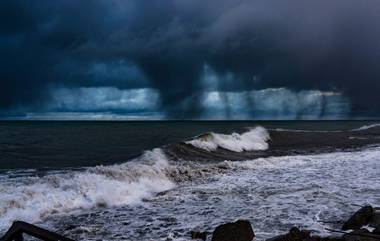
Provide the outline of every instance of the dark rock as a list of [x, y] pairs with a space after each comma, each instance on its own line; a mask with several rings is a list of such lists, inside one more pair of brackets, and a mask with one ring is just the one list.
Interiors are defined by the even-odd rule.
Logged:
[[322, 241], [343, 241], [343, 237], [327, 237], [322, 239], [320, 240]]
[[371, 225], [375, 227], [380, 227], [380, 210], [375, 210], [372, 217], [371, 221]]
[[350, 233], [343, 235], [343, 241], [379, 241], [380, 237], [371, 233], [366, 229], [359, 229], [361, 230], [356, 230]]
[[200, 239], [205, 241], [207, 238], [208, 233], [207, 232], [191, 231], [190, 234], [191, 234], [191, 238], [194, 239]]
[[302, 231], [295, 227], [293, 227], [287, 234], [278, 236], [270, 239], [267, 239], [267, 241], [311, 241], [318, 240], [319, 237], [315, 237], [313, 240], [310, 236], [310, 232], [306, 231]]
[[309, 238], [304, 239], [307, 241], [341, 241], [343, 240], [339, 237], [334, 236], [333, 238], [333, 236], [329, 237], [321, 237], [317, 235], [314, 235]]
[[255, 235], [252, 229], [250, 222], [246, 220], [238, 220], [237, 222], [224, 224], [219, 226], [214, 230], [212, 238], [212, 241], [251, 241], [255, 236]]
[[378, 226], [374, 229], [372, 233], [375, 234], [380, 235], [380, 225]]
[[346, 221], [342, 227], [342, 230], [348, 230], [353, 229], [351, 230], [356, 230], [360, 229], [363, 225], [366, 225], [370, 223], [372, 219], [374, 212], [373, 208], [370, 206], [365, 206], [360, 209], [355, 213], [351, 217], [347, 222]]

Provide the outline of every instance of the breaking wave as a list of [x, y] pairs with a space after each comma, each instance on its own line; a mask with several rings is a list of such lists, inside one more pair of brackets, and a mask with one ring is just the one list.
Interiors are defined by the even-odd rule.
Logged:
[[[130, 161], [121, 164], [106, 166], [98, 166], [79, 170], [49, 171], [43, 176], [39, 176], [32, 170], [27, 171], [23, 176], [11, 171], [6, 175], [0, 175], [0, 217], [0, 230], [7, 228], [15, 219], [35, 223], [42, 221], [54, 214], [59, 214], [102, 207], [113, 207], [138, 204], [144, 199], [150, 198], [158, 193], [173, 189], [179, 183], [226, 171], [225, 167], [217, 165], [205, 166], [196, 162], [177, 162], [169, 158], [163, 149], [157, 148], [151, 151], [147, 151], [139, 157]], [[189, 142], [194, 145], [212, 150], [221, 148], [237, 152], [252, 150], [262, 150], [268, 148], [269, 133], [263, 128], [258, 127], [242, 134], [234, 133], [230, 135], [226, 135], [210, 133], [208, 137], [200, 137]]]
[[377, 124], [365, 125], [359, 128], [352, 130], [355, 131], [361, 131], [370, 129], [380, 127], [380, 123], [375, 123]]
[[270, 140], [270, 136], [268, 132], [265, 128], [261, 127], [257, 127], [252, 129], [247, 132], [241, 134], [235, 133], [230, 134], [230, 135], [214, 133], [212, 132], [201, 135], [197, 137], [192, 140], [185, 142], [197, 148], [199, 148], [208, 151], [215, 151], [219, 148], [225, 149], [234, 152], [252, 151], [259, 150], [267, 150], [269, 146], [267, 142]]
[[[267, 130], [260, 126], [240, 134], [236, 133], [229, 134], [207, 133], [184, 142], [169, 144], [163, 147], [148, 151], [139, 157], [126, 163], [107, 166], [100, 166], [74, 171], [70, 170], [60, 171], [49, 171], [47, 175], [37, 177], [32, 170], [25, 170], [26, 176], [14, 175], [11, 179], [6, 175], [0, 175], [0, 230], [7, 228], [12, 221], [19, 220], [35, 223], [45, 220], [54, 214], [64, 214], [75, 211], [95, 209], [101, 207], [113, 207], [139, 204], [145, 199], [151, 199], [158, 193], [167, 191], [174, 192], [187, 186], [192, 190], [196, 188], [193, 181], [201, 180], [206, 184], [210, 182], [214, 185], [213, 178], [228, 176], [236, 179], [236, 172], [248, 170], [254, 170], [259, 173], [246, 173], [248, 181], [253, 180], [255, 174], [263, 178], [262, 171], [269, 181], [265, 185], [272, 185], [273, 181], [282, 178], [284, 174], [276, 176], [276, 172], [265, 172], [273, 167], [276, 171], [291, 170], [294, 176], [298, 175], [297, 167], [301, 166], [305, 167], [304, 171], [310, 169], [309, 175], [302, 182], [319, 171], [325, 165], [331, 169], [338, 163], [345, 167], [344, 162], [349, 161], [352, 165], [357, 164], [353, 161], [358, 159], [362, 166], [368, 160], [375, 164], [378, 159], [379, 147], [356, 152], [339, 152], [338, 150], [348, 150], [353, 147], [364, 147], [370, 144], [379, 144], [379, 130], [363, 131], [371, 127], [367, 126], [362, 132], [316, 133], [304, 133]], [[310, 147], [323, 150], [324, 145], [333, 146], [330, 154], [316, 155], [302, 155], [302, 153], [310, 153]], [[334, 175], [340, 176], [343, 171], [338, 168]], [[313, 168], [319, 161], [323, 164]], [[288, 180], [293, 180], [291, 175]], [[232, 183], [228, 180], [225, 184]], [[271, 145], [269, 150], [269, 140]]]
[[[170, 167], [177, 170], [179, 176], [205, 174], [198, 179], [187, 183], [182, 183], [175, 188], [154, 197], [149, 200], [150, 205], [144, 205], [136, 209], [125, 208], [91, 212], [91, 219], [77, 218], [73, 215], [56, 220], [53, 227], [60, 227], [63, 231], [70, 223], [79, 228], [86, 227], [92, 231], [76, 236], [78, 240], [119, 239], [126, 237], [130, 240], [163, 240], [167, 237], [172, 240], [184, 241], [190, 239], [189, 230], [200, 230], [212, 233], [215, 227], [228, 221], [244, 218], [250, 220], [255, 229], [256, 240], [265, 240], [278, 234], [287, 232], [290, 227], [295, 226], [309, 230], [321, 235], [327, 235], [325, 228], [338, 229], [340, 220], [347, 220], [349, 214], [358, 207], [349, 204], [363, 205], [367, 204], [378, 205], [380, 200], [378, 177], [380, 147], [372, 147], [352, 152], [337, 152], [313, 155], [303, 155], [270, 157], [244, 161], [200, 162], [176, 163]], [[323, 223], [324, 220], [338, 221], [336, 223]], [[109, 238], [105, 233], [104, 229], [113, 235]], [[119, 225], [127, 220], [128, 225]], [[71, 235], [73, 230], [65, 232]]]
[[[310, 133], [336, 133], [347, 132], [347, 130], [309, 130], [295, 129], [277, 128], [273, 129], [269, 129], [273, 131], [284, 132], [293, 132]], [[374, 124], [364, 125], [358, 128], [348, 130], [349, 131], [354, 131], [352, 132], [360, 131], [364, 131], [375, 128], [379, 128], [380, 127], [380, 123], [376, 123]]]
[[150, 197], [156, 193], [164, 191], [172, 188], [176, 185], [166, 176], [165, 171], [169, 166], [167, 159], [161, 149], [155, 149], [152, 151], [148, 151], [136, 160], [119, 165], [105, 166], [101, 166], [90, 168], [85, 171], [79, 171], [68, 173], [52, 174], [41, 177], [31, 177], [20, 180], [12, 180], [7, 182], [2, 182], [0, 186], [0, 214], [1, 218], [0, 223], [0, 229], [8, 226], [13, 221], [18, 220], [22, 220], [30, 222], [37, 222], [53, 214], [77, 210], [139, 203], [142, 199]]

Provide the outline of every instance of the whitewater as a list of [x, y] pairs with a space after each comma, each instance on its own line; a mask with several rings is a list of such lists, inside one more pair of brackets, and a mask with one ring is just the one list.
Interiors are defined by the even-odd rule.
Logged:
[[186, 142], [186, 143], [207, 151], [215, 151], [220, 148], [235, 152], [251, 151], [260, 150], [267, 150], [269, 146], [267, 141], [271, 139], [268, 132], [264, 127], [257, 127], [241, 134], [235, 133], [235, 132], [229, 135], [210, 132], [197, 137], [192, 140]]
[[[207, 161], [173, 159], [166, 152], [166, 147], [153, 149], [130, 161], [120, 164], [82, 168], [75, 170], [52, 170], [40, 175], [34, 169], [22, 170], [10, 170], [0, 174], [0, 229], [2, 233], [14, 220], [21, 220], [43, 225], [79, 240], [165, 240], [169, 238], [175, 240], [190, 240], [189, 231], [196, 230], [211, 232], [217, 225], [238, 219], [246, 219], [250, 220], [259, 241], [287, 231], [291, 227], [296, 226], [312, 230], [316, 233], [324, 235], [328, 234], [325, 227], [334, 228], [360, 205], [369, 204], [380, 207], [380, 147], [375, 144], [358, 149], [308, 155], [291, 155], [263, 157], [240, 161]], [[235, 153], [248, 151], [259, 152], [270, 150], [271, 135], [264, 127], [256, 127], [239, 134], [235, 133], [229, 134], [209, 133], [184, 141], [185, 144], [206, 152], [217, 152], [221, 149]], [[325, 224], [324, 220], [337, 222]]]

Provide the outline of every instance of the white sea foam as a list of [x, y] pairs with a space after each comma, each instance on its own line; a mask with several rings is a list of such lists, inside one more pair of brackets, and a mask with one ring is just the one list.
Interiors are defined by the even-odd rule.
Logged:
[[[241, 162], [231, 161], [226, 161], [216, 164], [228, 172], [212, 177], [209, 182], [204, 182], [199, 185], [170, 191], [169, 196], [175, 193], [185, 201], [178, 209], [188, 207], [189, 212], [179, 217], [181, 223], [185, 220], [192, 223], [187, 225], [188, 229], [197, 229], [211, 231], [219, 224], [238, 219], [249, 219], [257, 236], [257, 240], [263, 240], [288, 231], [291, 227], [295, 226], [314, 231], [323, 236], [329, 234], [325, 228], [339, 229], [341, 224], [325, 223], [319, 221], [337, 221], [346, 220], [357, 208], [354, 204], [361, 205], [370, 204], [374, 206], [380, 206], [380, 186], [379, 182], [380, 164], [380, 147], [375, 147], [353, 152], [337, 152], [325, 154], [272, 157], [249, 160]], [[197, 210], [198, 215], [192, 215], [193, 209]], [[191, 216], [191, 221], [187, 216]]]
[[209, 133], [199, 136], [192, 140], [185, 142], [198, 148], [203, 149], [207, 151], [214, 151], [219, 148], [221, 148], [235, 152], [251, 151], [260, 150], [266, 150], [269, 146], [267, 142], [270, 140], [270, 136], [268, 132], [265, 128], [261, 127], [256, 127], [246, 132], [241, 134], [235, 133], [230, 134], [230, 135], [214, 133], [213, 132]]
[[[220, 224], [239, 219], [250, 219], [258, 241], [284, 233], [294, 226], [315, 231], [323, 235], [327, 234], [325, 227], [339, 229], [342, 224], [324, 223], [319, 221], [337, 221], [346, 220], [358, 207], [350, 204], [363, 205], [369, 203], [375, 206], [380, 206], [380, 186], [379, 182], [380, 160], [380, 147], [372, 147], [363, 150], [351, 152], [338, 152], [325, 154], [289, 156], [262, 158], [241, 162], [226, 161], [219, 163], [184, 163], [170, 166], [178, 170], [182, 164], [193, 170], [198, 169], [210, 174], [189, 182], [185, 182], [161, 195], [152, 197], [143, 205], [133, 209], [129, 208], [112, 209], [107, 212], [100, 210], [91, 212], [91, 218], [82, 218], [75, 215], [55, 219], [49, 224], [53, 227], [60, 227], [63, 231], [67, 225], [84, 226], [92, 231], [81, 234], [77, 239], [84, 240], [95, 240], [99, 239], [108, 240], [120, 239], [135, 240], [164, 240], [168, 237], [177, 241], [191, 240], [189, 230], [212, 231]], [[72, 230], [65, 233], [72, 235]], [[129, 225], [124, 224], [127, 220]]]
[[[330, 130], [326, 131], [322, 130], [308, 130], [292, 129], [280, 128], [277, 128], [273, 129], [269, 129], [271, 130], [278, 131], [291, 132], [295, 132], [314, 133], [339, 133], [347, 131], [345, 130]], [[376, 124], [365, 125], [358, 128], [352, 129], [348, 131], [361, 131], [371, 129], [373, 128], [380, 127], [380, 123], [376, 123]]]
[[380, 123], [376, 123], [378, 124], [365, 125], [359, 128], [352, 130], [355, 131], [359, 131], [366, 130], [378, 127], [380, 127]]
[[20, 220], [32, 222], [37, 222], [54, 213], [66, 213], [74, 210], [89, 209], [101, 206], [115, 206], [138, 203], [144, 198], [150, 197], [155, 193], [167, 190], [172, 188], [176, 185], [165, 176], [165, 171], [169, 166], [168, 162], [163, 152], [159, 148], [152, 151], [148, 151], [137, 160], [118, 165], [108, 166], [100, 166], [83, 171], [70, 173], [52, 174], [42, 177], [32, 177], [0, 182], [0, 229], [7, 227], [13, 220]]
[[[217, 184], [222, 188], [229, 186], [230, 190], [239, 189], [247, 192], [250, 208], [254, 209], [253, 223], [261, 237], [274, 230], [285, 232], [290, 226], [297, 226], [316, 231], [320, 234], [327, 235], [326, 227], [339, 229], [340, 225], [328, 224], [318, 221], [337, 221], [346, 220], [353, 211], [358, 207], [351, 204], [363, 205], [368, 204], [379, 207], [380, 203], [380, 186], [379, 182], [380, 168], [380, 147], [374, 147], [354, 152], [337, 152], [325, 154], [289, 156], [261, 158], [240, 162], [225, 161], [224, 164], [230, 169], [236, 169], [235, 175], [222, 175]], [[245, 198], [242, 197], [241, 209], [244, 209]], [[259, 222], [261, 216], [265, 222]], [[281, 223], [276, 223], [276, 219], [280, 219]], [[269, 217], [265, 210], [271, 212]], [[232, 182], [234, 185], [227, 184]]]
[[[217, 163], [213, 162], [169, 162], [160, 149], [147, 152], [139, 159], [121, 165], [101, 166], [71, 173], [56, 173], [42, 177], [27, 178], [23, 176], [14, 180], [0, 179], [0, 230], [7, 228], [12, 220], [20, 219], [33, 222], [43, 221], [46, 226], [81, 240], [113, 240], [117, 239], [136, 240], [159, 240], [169, 237], [175, 240], [190, 240], [189, 230], [213, 231], [217, 225], [242, 218], [250, 220], [259, 241], [287, 231], [293, 226], [314, 230], [322, 234], [327, 234], [325, 228], [339, 228], [339, 225], [317, 222], [321, 220], [334, 221], [345, 220], [357, 207], [349, 204], [363, 205], [369, 203], [375, 206], [380, 206], [380, 187], [379, 182], [380, 160], [380, 147], [372, 147], [352, 152], [337, 152], [325, 154], [271, 157], [239, 162], [227, 161]], [[174, 177], [184, 182], [176, 186], [168, 177]], [[128, 204], [139, 204], [143, 198], [149, 199], [142, 205], [134, 205], [132, 209]], [[104, 210], [98, 206], [121, 206]], [[70, 211], [83, 209], [82, 212], [70, 215]], [[68, 225], [78, 227], [73, 230], [65, 231]], [[162, 191], [168, 191], [160, 195], [152, 195]], [[187, 175], [191, 181], [186, 183]], [[51, 215], [56, 213], [65, 215]]]
[[330, 130], [326, 131], [320, 130], [307, 130], [291, 129], [280, 128], [277, 128], [273, 129], [269, 129], [272, 130], [280, 132], [292, 132], [309, 133], [339, 133], [344, 131], [336, 130]]

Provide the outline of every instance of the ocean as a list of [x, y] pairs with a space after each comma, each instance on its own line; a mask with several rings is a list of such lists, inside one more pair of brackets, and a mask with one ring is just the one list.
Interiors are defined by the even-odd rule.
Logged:
[[370, 204], [380, 206], [380, 121], [147, 121], [83, 122], [15, 121], [2, 121], [0, 125], [0, 237], [15, 220], [27, 221], [79, 240], [191, 240], [190, 230], [211, 231], [220, 224], [241, 219], [249, 219], [256, 234], [256, 240], [264, 240], [277, 234], [287, 232], [293, 225], [310, 230], [320, 235], [328, 235], [326, 228], [336, 228], [360, 205]]

